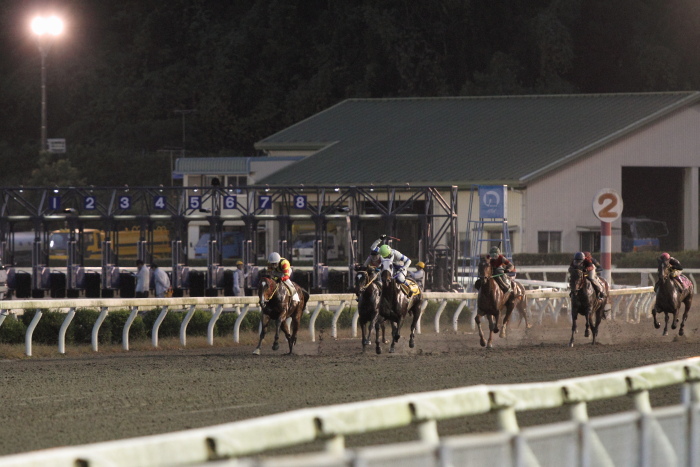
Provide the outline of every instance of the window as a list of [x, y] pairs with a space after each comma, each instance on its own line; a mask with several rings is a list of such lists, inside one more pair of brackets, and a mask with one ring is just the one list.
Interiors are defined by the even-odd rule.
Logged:
[[579, 236], [580, 240], [579, 251], [588, 251], [593, 252], [600, 251], [600, 232], [590, 231], [592, 232], [581, 232]]
[[538, 253], [561, 253], [561, 231], [538, 231]]

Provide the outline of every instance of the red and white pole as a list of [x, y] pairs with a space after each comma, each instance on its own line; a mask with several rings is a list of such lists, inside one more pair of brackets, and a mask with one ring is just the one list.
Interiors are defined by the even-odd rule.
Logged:
[[609, 284], [611, 279], [612, 255], [612, 223], [601, 221], [601, 256], [602, 276]]

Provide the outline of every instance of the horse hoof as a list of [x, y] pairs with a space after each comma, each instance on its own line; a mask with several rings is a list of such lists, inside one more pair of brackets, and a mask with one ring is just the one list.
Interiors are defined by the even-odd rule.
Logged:
[[395, 353], [395, 348], [391, 347], [393, 348], [390, 348], [389, 353]]
[[668, 335], [668, 331], [664, 331], [662, 335], [663, 336], [667, 336]]
[[410, 348], [414, 348], [415, 346], [415, 344], [413, 340], [410, 340], [409, 345]]
[[531, 324], [527, 324], [527, 329], [531, 329], [533, 325]]
[[384, 341], [383, 339], [383, 344], [388, 344], [389, 342], [389, 341], [385, 339]]
[[656, 322], [654, 322], [654, 327], [657, 329], [661, 328], [660, 327], [660, 323]]
[[493, 347], [492, 343], [488, 343], [486, 348], [489, 349], [493, 349]]
[[260, 349], [256, 349], [253, 351], [253, 355], [260, 355], [261, 353]]
[[480, 345], [483, 347], [487, 346], [486, 345], [486, 343], [484, 339], [481, 339], [480, 341]]
[[584, 338], [585, 336], [586, 338], [590, 336], [590, 333], [587, 329], [584, 334]]
[[279, 344], [275, 343], [274, 345], [273, 343], [272, 350], [275, 351], [279, 349]]
[[682, 327], [679, 331], [679, 336], [683, 336], [684, 334], [684, 330]]
[[675, 330], [677, 326], [675, 322], [673, 324], [672, 322], [672, 327], [670, 327], [674, 330]]
[[506, 336], [505, 329], [503, 329], [499, 335], [500, 338], [505, 338]]
[[569, 345], [570, 348], [573, 348], [574, 347], [574, 343], [572, 342], [570, 342]]
[[376, 354], [378, 354], [378, 355], [382, 353], [382, 351], [380, 347], [377, 347], [376, 350]]

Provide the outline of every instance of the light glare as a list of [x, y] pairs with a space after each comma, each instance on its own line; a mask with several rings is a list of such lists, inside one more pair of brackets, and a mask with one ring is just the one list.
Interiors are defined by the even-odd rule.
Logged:
[[63, 31], [64, 26], [63, 21], [59, 18], [55, 16], [52, 16], [47, 18], [43, 17], [36, 17], [32, 20], [31, 25], [31, 29], [36, 35], [41, 36], [46, 34], [50, 34], [54, 36], [60, 35]]

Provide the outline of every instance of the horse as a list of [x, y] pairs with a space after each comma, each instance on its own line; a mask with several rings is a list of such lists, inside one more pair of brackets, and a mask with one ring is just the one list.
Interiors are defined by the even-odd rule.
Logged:
[[[400, 330], [406, 317], [410, 313], [412, 316], [411, 328], [409, 343], [409, 348], [414, 348], [415, 344], [415, 332], [422, 310], [422, 292], [412, 279], [406, 279], [406, 284], [410, 287], [411, 284], [415, 285], [416, 292], [409, 296], [404, 290], [402, 284], [392, 278], [392, 272], [386, 269], [381, 272], [382, 289], [379, 310], [379, 315], [385, 319], [391, 321], [392, 331], [392, 341], [389, 353], [395, 353], [395, 345], [398, 341], [400, 337]], [[382, 350], [380, 345], [379, 334], [379, 328], [380, 324], [377, 320], [375, 323], [375, 331], [376, 353], [381, 354]]]
[[364, 268], [356, 267], [355, 288], [358, 295], [358, 308], [359, 322], [362, 333], [362, 341], [363, 351], [371, 342], [371, 330], [377, 320], [380, 321], [383, 343], [387, 343], [385, 336], [385, 324], [383, 319], [379, 314], [379, 308], [381, 291], [381, 287], [379, 281], [379, 276], [374, 267], [370, 266]]
[[[493, 275], [493, 269], [487, 256], [481, 256], [478, 266], [478, 278], [480, 282], [477, 298], [477, 312], [474, 318], [479, 332], [480, 342], [481, 347], [492, 348], [493, 334], [499, 333], [499, 325], [501, 313], [503, 313], [502, 327], [500, 331], [500, 337], [506, 337], [506, 328], [511, 316], [513, 309], [517, 307], [521, 317], [525, 319], [527, 329], [531, 327], [527, 315], [524, 296], [525, 292], [524, 287], [516, 281], [512, 280], [512, 291], [504, 293]], [[489, 325], [489, 335], [487, 342], [481, 327], [481, 319], [483, 315], [487, 317]]]
[[608, 298], [609, 289], [609, 285], [606, 280], [600, 277], [598, 278], [602, 286], [603, 298], [598, 298], [598, 294], [593, 286], [587, 278], [587, 273], [579, 268], [573, 267], [569, 269], [570, 278], [569, 285], [570, 289], [571, 305], [572, 331], [569, 343], [569, 347], [574, 347], [574, 335], [577, 331], [577, 316], [582, 315], [585, 319], [585, 332], [584, 336], [587, 337], [592, 333], [592, 345], [596, 343], [596, 338], [598, 334], [598, 330]]
[[[253, 354], [260, 355], [261, 345], [266, 333], [267, 326], [272, 319], [276, 321], [275, 339], [272, 347], [275, 351], [279, 349], [279, 332], [281, 328], [289, 345], [289, 351], [287, 355], [291, 355], [296, 341], [296, 337], [304, 309], [309, 298], [309, 293], [293, 282], [300, 299], [295, 305], [292, 301], [292, 295], [285, 285], [267, 275], [261, 275], [258, 287], [259, 302], [261, 309], [261, 327], [259, 341]], [[291, 333], [287, 323], [287, 318], [291, 318]]]
[[656, 301], [652, 311], [655, 329], [660, 329], [660, 324], [656, 317], [657, 313], [665, 313], [665, 324], [663, 332], [663, 336], [668, 335], [668, 328], [669, 314], [673, 314], [673, 320], [671, 328], [676, 329], [679, 320], [678, 314], [682, 304], [686, 305], [680, 326], [679, 333], [680, 337], [684, 335], [684, 327], [693, 298], [694, 288], [692, 282], [682, 275], [680, 277], [680, 284], [672, 275], [672, 268], [668, 260], [660, 260], [658, 271], [658, 281], [656, 285]]

